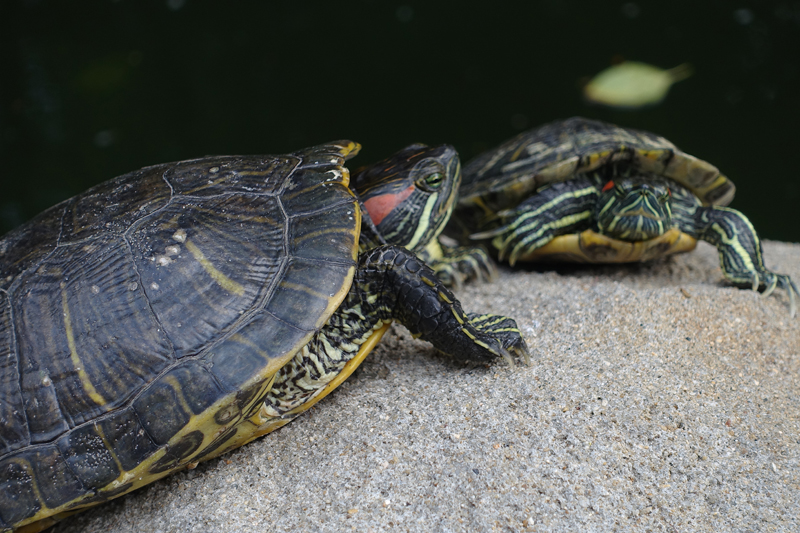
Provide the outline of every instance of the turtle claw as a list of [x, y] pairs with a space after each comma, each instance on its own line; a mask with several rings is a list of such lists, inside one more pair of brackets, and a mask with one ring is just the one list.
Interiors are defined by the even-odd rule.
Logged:
[[731, 282], [740, 287], [746, 288], [750, 288], [755, 291], [761, 291], [761, 298], [767, 298], [777, 289], [785, 290], [788, 294], [790, 306], [790, 317], [794, 318], [797, 314], [798, 303], [797, 301], [800, 296], [800, 291], [795, 283], [788, 275], [775, 273], [765, 269], [751, 271], [725, 274]]
[[[768, 284], [762, 294], [762, 297], [766, 298], [770, 296], [774, 291], [778, 283], [778, 277], [774, 276]], [[769, 277], [766, 278], [769, 279]]]
[[515, 357], [523, 360], [526, 366], [531, 366], [531, 358], [527, 346], [522, 339], [522, 346], [512, 346], [506, 349], [506, 348], [501, 347], [499, 355], [513, 368], [516, 366], [515, 361]]
[[527, 251], [525, 247], [525, 243], [518, 243], [513, 249], [510, 256], [509, 255], [508, 261], [511, 266], [514, 266], [517, 261], [521, 255]]
[[786, 290], [789, 296], [790, 304], [790, 317], [793, 318], [797, 315], [797, 298], [800, 297], [800, 291], [792, 279], [787, 275], [776, 275], [778, 285], [785, 290]]
[[494, 281], [498, 278], [497, 268], [485, 249], [479, 246], [473, 247], [466, 247], [455, 249], [453, 252], [454, 269], [463, 276], [465, 282], [473, 279], [490, 282]]
[[493, 238], [503, 234], [509, 229], [508, 226], [501, 226], [494, 229], [478, 232], [468, 235], [471, 240], [484, 240]]
[[512, 356], [508, 350], [504, 349], [500, 350], [500, 354], [507, 363], [508, 363], [510, 367], [514, 368], [515, 366], [514, 360]]
[[437, 263], [433, 264], [429, 264], [442, 284], [453, 290], [459, 290], [463, 285], [463, 278], [464, 276], [450, 265], [445, 263]]
[[460, 288], [463, 283], [473, 280], [488, 281], [494, 281], [498, 276], [496, 266], [486, 250], [481, 246], [452, 246], [440, 242], [438, 249], [427, 250], [419, 256], [436, 272], [438, 278], [447, 286]]
[[506, 261], [509, 255], [509, 253], [513, 248], [515, 233], [511, 233], [507, 235], [499, 235], [492, 240], [492, 245], [498, 250], [498, 261]]
[[531, 366], [531, 360], [527, 346], [523, 340], [521, 346], [511, 346], [506, 349], [505, 347], [501, 347], [499, 355], [513, 368], [516, 366], [515, 361], [515, 356], [524, 360], [526, 366]]
[[492, 338], [494, 346], [488, 349], [493, 353], [501, 357], [513, 367], [515, 356], [522, 358], [528, 366], [530, 359], [528, 348], [514, 320], [505, 316], [490, 314], [468, 314], [469, 324], [482, 334]]
[[788, 294], [790, 306], [790, 317], [793, 318], [797, 315], [797, 298], [800, 294], [797, 286], [791, 278], [787, 275], [774, 273], [767, 271], [762, 273], [763, 285], [762, 297], [768, 297], [778, 288], [785, 290]]
[[529, 352], [526, 344], [522, 344], [524, 345], [520, 347], [510, 347], [509, 351], [513, 352], [517, 357], [523, 359], [527, 367], [531, 365], [531, 360]]

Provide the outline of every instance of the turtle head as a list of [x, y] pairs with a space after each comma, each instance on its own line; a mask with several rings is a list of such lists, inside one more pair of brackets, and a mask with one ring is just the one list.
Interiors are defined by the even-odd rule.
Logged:
[[617, 177], [606, 182], [601, 191], [599, 200], [596, 205], [595, 219], [597, 223], [599, 232], [611, 237], [632, 242], [647, 240], [660, 236], [672, 227], [671, 201], [672, 197], [668, 183], [648, 176], [630, 177]]
[[443, 145], [431, 147], [421, 144], [415, 144], [407, 147], [385, 160], [358, 171], [352, 183], [368, 215], [378, 232], [387, 243], [403, 247], [418, 253], [441, 233], [454, 208], [456, 192], [461, 180], [459, 157], [453, 146]]

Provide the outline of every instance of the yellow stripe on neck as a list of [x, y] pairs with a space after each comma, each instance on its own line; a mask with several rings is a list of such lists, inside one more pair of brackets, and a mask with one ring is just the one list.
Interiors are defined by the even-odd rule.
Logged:
[[426, 203], [422, 214], [419, 218], [419, 224], [410, 242], [406, 246], [407, 249], [412, 250], [416, 247], [426, 232], [430, 224], [432, 210], [438, 199], [438, 193], [433, 193], [428, 199]]

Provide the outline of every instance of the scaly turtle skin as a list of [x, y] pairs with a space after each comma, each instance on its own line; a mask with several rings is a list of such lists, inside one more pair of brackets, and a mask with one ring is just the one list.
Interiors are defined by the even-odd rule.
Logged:
[[724, 207], [732, 200], [736, 187], [712, 165], [685, 153], [661, 136], [576, 117], [529, 130], [470, 161], [465, 167], [460, 199], [451, 227], [454, 235], [488, 243], [500, 259], [508, 262], [547, 260], [587, 262], [620, 262], [641, 261], [694, 249], [698, 238], [717, 246], [724, 277], [735, 285], [763, 291], [766, 297], [778, 286], [789, 293], [791, 314], [795, 316], [797, 287], [788, 276], [771, 272], [764, 265], [761, 242], [748, 219], [740, 212]]
[[[337, 387], [359, 364], [394, 320], [458, 359], [486, 360], [528, 353], [513, 320], [493, 315], [465, 314], [456, 298], [414, 254], [437, 236], [452, 208], [453, 192], [460, 179], [457, 156], [451, 147], [418, 147], [398, 153], [393, 175], [376, 185], [364, 180], [369, 191], [359, 197], [351, 190], [345, 160], [358, 152], [358, 144], [343, 140], [281, 156], [213, 157], [144, 168], [97, 186], [50, 209], [0, 241], [0, 531], [39, 531], [69, 514], [126, 493], [170, 473], [218, 455], [284, 425]], [[386, 213], [405, 226], [392, 240], [409, 246], [370, 246], [371, 232], [359, 252], [362, 206], [399, 187], [406, 192]]]

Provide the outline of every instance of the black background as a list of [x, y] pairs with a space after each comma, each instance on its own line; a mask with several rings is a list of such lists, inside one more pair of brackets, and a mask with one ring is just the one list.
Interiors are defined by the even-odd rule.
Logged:
[[[279, 153], [334, 139], [351, 138], [365, 145], [355, 165], [377, 160], [412, 142], [452, 143], [465, 160], [524, 129], [558, 118], [582, 115], [657, 132], [687, 151], [718, 166], [739, 188], [732, 206], [744, 211], [765, 238], [800, 242], [800, 134], [800, 2], [736, 2], [722, 1], [616, 2], [553, 0], [536, 2], [436, 1], [273, 1], [129, 0], [33, 1], [2, 0], [0, 16], [0, 234], [51, 205], [101, 181], [146, 165], [213, 154]], [[581, 84], [619, 58], [644, 61], [665, 68], [691, 62], [696, 74], [674, 86], [663, 104], [638, 111], [621, 111], [589, 106], [581, 98]]]

